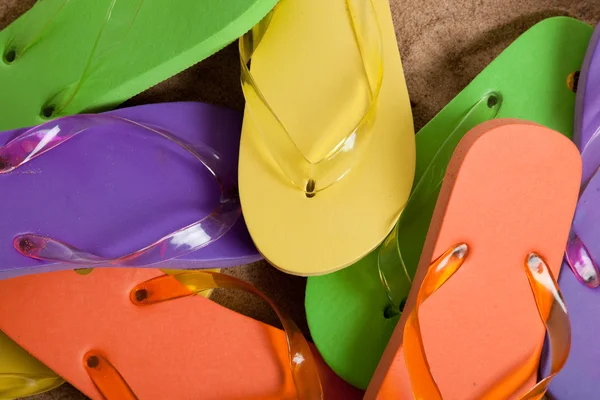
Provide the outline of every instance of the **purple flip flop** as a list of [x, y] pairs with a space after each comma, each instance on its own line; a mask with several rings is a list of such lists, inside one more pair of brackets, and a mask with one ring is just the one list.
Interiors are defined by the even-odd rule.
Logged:
[[[600, 348], [596, 346], [600, 322], [600, 246], [600, 173], [596, 173], [600, 166], [600, 24], [591, 39], [581, 72], [578, 85], [574, 140], [582, 153], [583, 169], [581, 191], [567, 247], [565, 261], [558, 282], [565, 300], [570, 317], [572, 334], [571, 349], [566, 365], [550, 384], [549, 395], [556, 400], [585, 399], [600, 398]], [[549, 371], [550, 356], [545, 351], [542, 363], [542, 373]]]
[[92, 267], [119, 266], [189, 269], [224, 268], [253, 262], [262, 258], [254, 247], [243, 220], [237, 192], [238, 155], [242, 116], [237, 112], [211, 105], [190, 102], [147, 105], [118, 110], [103, 114], [70, 116], [50, 121], [39, 126], [0, 133], [0, 208], [3, 214], [0, 224], [0, 279], [39, 272]]
[[589, 43], [588, 48], [579, 76], [579, 81], [577, 87], [577, 94], [575, 112], [573, 141], [582, 151], [596, 130], [596, 127], [600, 126], [600, 24], [596, 29]]

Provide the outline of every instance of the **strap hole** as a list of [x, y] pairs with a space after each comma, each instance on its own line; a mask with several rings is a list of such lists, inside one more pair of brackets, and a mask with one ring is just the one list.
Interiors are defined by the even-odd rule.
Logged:
[[97, 356], [93, 355], [89, 357], [88, 358], [86, 361], [88, 367], [90, 368], [94, 368], [98, 367], [99, 363], [99, 359]]
[[29, 254], [33, 249], [34, 248], [34, 244], [30, 240], [26, 238], [22, 238], [19, 242], [18, 245], [21, 252], [25, 254]]
[[306, 185], [305, 192], [306, 197], [308, 198], [312, 198], [314, 197], [316, 193], [314, 192], [316, 184], [316, 183], [313, 179], [309, 179]]
[[42, 110], [41, 116], [46, 119], [50, 119], [53, 115], [55, 111], [55, 110], [54, 106], [45, 106]]
[[567, 86], [572, 92], [577, 93], [580, 75], [580, 71], [576, 71], [568, 75], [566, 82]]
[[403, 312], [406, 302], [406, 300], [403, 300], [400, 304], [398, 308], [391, 304], [388, 304], [384, 311], [384, 317], [385, 319], [389, 319], [395, 317], [399, 315]]
[[8, 49], [4, 54], [3, 59], [6, 64], [10, 64], [14, 62], [16, 60], [17, 56], [16, 50], [14, 49]]
[[492, 108], [498, 104], [498, 99], [495, 95], [491, 95], [488, 99], [487, 104], [488, 108]]
[[135, 298], [137, 302], [141, 302], [145, 301], [148, 297], [148, 293], [146, 289], [139, 289], [135, 291]]

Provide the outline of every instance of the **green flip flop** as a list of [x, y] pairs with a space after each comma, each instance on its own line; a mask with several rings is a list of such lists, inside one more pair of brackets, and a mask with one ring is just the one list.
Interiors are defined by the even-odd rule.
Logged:
[[0, 108], [2, 112], [0, 131], [39, 124], [46, 119], [86, 111], [99, 111], [109, 109], [213, 54], [245, 33], [261, 20], [276, 4], [278, 0], [178, 0], [175, 5], [172, 0], [39, 0], [34, 7], [0, 33]]
[[417, 161], [413, 191], [395, 229], [379, 248], [350, 267], [332, 274], [309, 278], [306, 293], [306, 310], [309, 327], [313, 338], [324, 359], [337, 374], [350, 383], [360, 388], [366, 388], [397, 322], [417, 266], [446, 168], [456, 146], [464, 134], [480, 123], [495, 118], [516, 118], [534, 121], [571, 137], [573, 129], [573, 113], [576, 95], [568, 85], [569, 77], [580, 68], [593, 30], [591, 26], [571, 18], [559, 17], [544, 20], [527, 31], [506, 49], [430, 122], [416, 135]]

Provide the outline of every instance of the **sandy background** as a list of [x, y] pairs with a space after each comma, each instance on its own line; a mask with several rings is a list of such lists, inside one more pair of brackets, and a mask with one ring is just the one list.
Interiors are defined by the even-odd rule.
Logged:
[[[486, 65], [523, 32], [542, 19], [553, 16], [571, 16], [593, 24], [600, 22], [600, 1], [596, 0], [390, 0], [398, 42], [413, 107], [415, 126], [417, 131], [478, 74]], [[244, 102], [239, 83], [238, 47], [234, 44], [206, 60], [128, 101], [125, 106], [170, 101], [203, 101], [242, 110]], [[302, 329], [308, 334], [304, 313], [304, 299], [305, 279], [283, 274], [264, 262], [230, 269], [229, 273], [251, 282], [269, 295], [286, 311], [292, 315]], [[217, 291], [212, 298], [223, 305], [268, 323], [277, 325], [275, 314], [264, 304], [250, 295]], [[35, 0], [0, 0], [0, 30], [34, 4]], [[31, 397], [37, 400], [86, 399], [78, 391], [67, 384], [47, 394]]]

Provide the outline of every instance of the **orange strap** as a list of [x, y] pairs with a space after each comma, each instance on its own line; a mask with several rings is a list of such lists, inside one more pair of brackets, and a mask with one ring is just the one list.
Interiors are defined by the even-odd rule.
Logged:
[[[418, 314], [419, 306], [445, 283], [462, 265], [468, 253], [468, 246], [462, 242], [448, 250], [432, 263], [419, 290], [415, 306], [408, 318], [404, 330], [404, 356], [410, 379], [414, 398], [418, 400], [443, 400], [440, 391], [432, 375], [424, 347]], [[539, 314], [548, 334], [552, 358], [550, 375], [539, 382], [519, 399], [524, 400], [541, 400], [547, 390], [551, 380], [565, 365], [570, 349], [571, 336], [570, 323], [565, 304], [556, 281], [547, 265], [539, 255], [531, 252], [525, 260], [525, 272], [531, 287]], [[483, 399], [490, 399], [508, 398], [523, 385], [528, 373], [527, 368], [528, 362], [501, 379], [483, 395]]]
[[[274, 302], [252, 285], [231, 276], [210, 271], [195, 271], [169, 275], [159, 276], [137, 285], [130, 291], [130, 298], [133, 304], [140, 306], [148, 306], [161, 302], [194, 295], [203, 291], [219, 288], [240, 289], [255, 294], [267, 302], [275, 311], [282, 323], [287, 339], [292, 376], [295, 384], [298, 399], [304, 400], [323, 399], [322, 388], [316, 364], [307, 341], [293, 320], [279, 309]], [[108, 400], [136, 400], [137, 398], [118, 371], [110, 362], [106, 356], [96, 351], [90, 351], [85, 355], [84, 366], [90, 377], [101, 394]]]
[[110, 400], [114, 399], [127, 400], [137, 400], [136, 396], [116, 369], [108, 360], [108, 359], [98, 352], [94, 351], [89, 351], [84, 357], [84, 367], [100, 393], [102, 393], [103, 397]]

